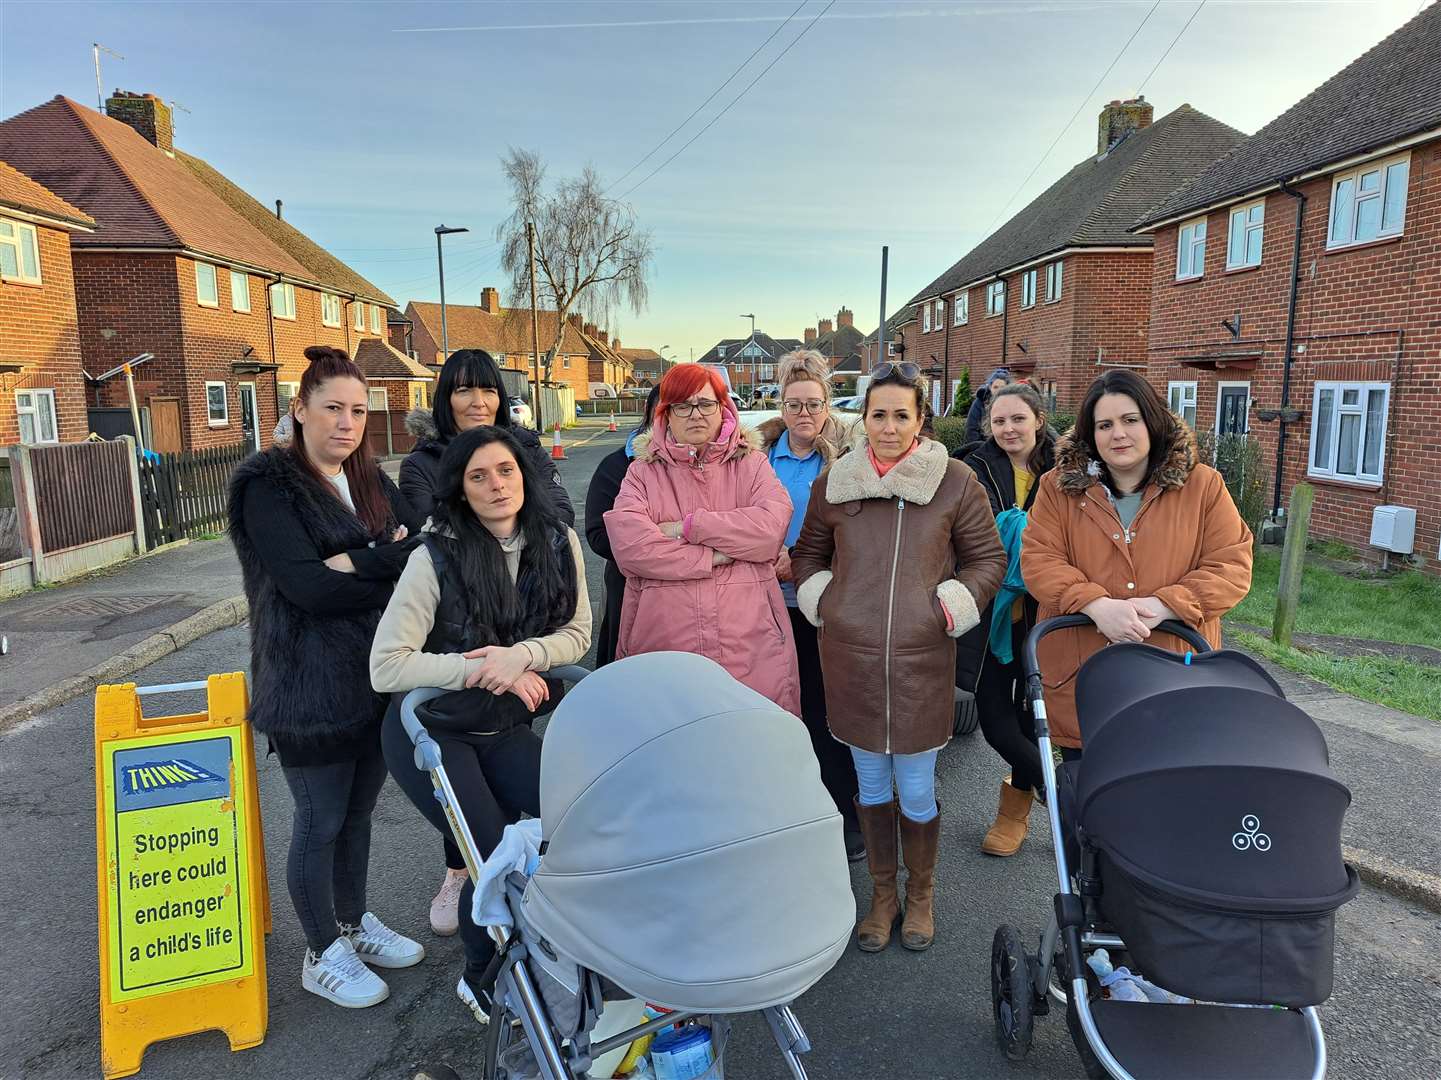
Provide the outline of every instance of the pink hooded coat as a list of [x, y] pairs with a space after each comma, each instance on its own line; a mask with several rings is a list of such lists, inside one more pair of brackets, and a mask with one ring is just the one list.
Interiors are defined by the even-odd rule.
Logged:
[[[799, 677], [790, 624], [774, 568], [793, 512], [790, 500], [764, 454], [752, 446], [729, 403], [719, 438], [699, 454], [671, 439], [667, 428], [636, 439], [635, 456], [613, 506], [603, 517], [614, 557], [626, 580], [616, 657], [660, 651], [689, 651], [719, 662], [732, 676], [794, 714], [799, 715]], [[660, 523], [686, 520], [690, 516], [686, 540], [672, 539], [660, 533]], [[735, 560], [722, 566], [711, 565], [715, 550]]]

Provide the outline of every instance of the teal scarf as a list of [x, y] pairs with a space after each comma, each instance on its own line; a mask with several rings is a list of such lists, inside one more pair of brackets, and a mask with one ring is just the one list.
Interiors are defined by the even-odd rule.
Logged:
[[1002, 544], [1008, 554], [1008, 566], [999, 591], [995, 597], [988, 643], [990, 651], [1003, 665], [1013, 660], [1011, 611], [1015, 600], [1026, 595], [1026, 587], [1022, 577], [1020, 561], [1023, 531], [1027, 525], [1028, 515], [1024, 510], [1014, 508], [1003, 511], [995, 520]]

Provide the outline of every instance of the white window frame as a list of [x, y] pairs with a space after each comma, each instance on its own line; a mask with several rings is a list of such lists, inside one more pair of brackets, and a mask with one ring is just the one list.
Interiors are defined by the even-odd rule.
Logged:
[[945, 302], [944, 298], [938, 298], [935, 302], [935, 317], [933, 321], [935, 329], [940, 330], [944, 328], [945, 324]]
[[[1181, 418], [1195, 431], [1198, 415], [1198, 385], [1197, 381], [1175, 380], [1168, 382], [1167, 402], [1169, 410]], [[1190, 419], [1186, 417], [1186, 408], [1190, 409]], [[1179, 390], [1179, 402], [1177, 395]]]
[[[24, 388], [15, 391], [15, 400], [20, 443], [24, 445], [51, 445], [59, 442], [58, 414], [55, 399], [55, 390], [48, 388]], [[24, 438], [22, 420], [25, 416], [30, 418], [33, 432], [35, 437], [28, 440]], [[42, 402], [48, 402], [48, 417], [52, 438], [43, 438], [45, 411], [42, 407]], [[29, 398], [28, 403], [22, 402], [22, 398]]]
[[1249, 408], [1251, 399], [1250, 392], [1251, 382], [1235, 381], [1219, 381], [1216, 385], [1216, 396], [1215, 421], [1213, 427], [1213, 432], [1218, 439], [1222, 437], [1221, 433], [1222, 413], [1221, 405], [1226, 389], [1244, 388], [1247, 396], [1247, 410], [1246, 425], [1248, 430], [1240, 434], [1244, 436], [1249, 434]]
[[726, 352], [727, 346], [722, 344], [717, 346], [717, 359], [723, 359], [726, 357]]
[[426, 407], [427, 395], [427, 384], [423, 382], [415, 382], [410, 384], [410, 397], [413, 408], [422, 408]]
[[[1372, 161], [1332, 177], [1331, 198], [1328, 213], [1327, 249], [1331, 250], [1371, 243], [1401, 235], [1404, 231], [1406, 206], [1410, 177], [1411, 154], [1407, 153]], [[1399, 165], [1405, 165], [1405, 173], [1399, 198], [1399, 212], [1397, 219], [1388, 226], [1386, 216], [1388, 189], [1392, 182], [1391, 169]], [[1357, 233], [1361, 204], [1374, 200], [1377, 205], [1378, 222], [1376, 235], [1358, 238]], [[1379, 173], [1377, 191], [1362, 194], [1359, 189], [1362, 178], [1373, 173]], [[1338, 213], [1344, 208], [1348, 210], [1348, 224], [1345, 235], [1337, 237]], [[1342, 196], [1341, 189], [1344, 184], [1350, 184], [1348, 195]]]
[[[8, 227], [12, 230], [13, 236], [0, 236], [0, 246], [13, 248], [16, 268], [15, 274], [3, 273], [3, 280], [36, 285], [43, 284], [43, 270], [41, 264], [41, 253], [38, 232], [34, 225], [6, 217], [0, 219]], [[28, 237], [34, 268], [34, 275], [27, 273], [25, 267], [25, 248], [23, 240]]]
[[338, 328], [342, 325], [342, 303], [340, 295], [322, 292], [321, 297], [321, 321], [324, 326]]
[[[230, 277], [231, 303], [233, 312], [248, 313], [252, 311], [249, 283], [249, 275], [243, 272], [232, 269], [229, 273]], [[242, 297], [244, 302], [238, 302]]]
[[1035, 306], [1037, 301], [1038, 281], [1038, 271], [1033, 268], [1022, 273], [1022, 297], [1021, 308], [1025, 309]]
[[886, 344], [886, 356], [893, 356], [897, 355], [897, 347], [895, 339], [889, 339]]
[[388, 397], [388, 390], [384, 387], [369, 387], [367, 395], [367, 408], [369, 413], [389, 412]]
[[[1233, 270], [1260, 266], [1263, 260], [1265, 199], [1234, 208], [1228, 213], [1226, 270]], [[1254, 261], [1248, 257], [1253, 231], [1257, 235]], [[1240, 250], [1238, 254], [1235, 243], [1238, 216], [1242, 219], [1240, 235]], [[1260, 210], [1260, 217], [1252, 221], [1253, 212]]]
[[355, 331], [363, 332], [365, 328], [365, 303], [353, 300], [352, 305], [354, 318], [352, 326]]
[[372, 332], [376, 334], [381, 334], [381, 309], [379, 305], [375, 304], [370, 304], [370, 327]]
[[[197, 304], [204, 307], [213, 308], [219, 308], [218, 285], [218, 276], [215, 265], [200, 261], [194, 261]], [[208, 300], [202, 293], [202, 271], [208, 271], [210, 297]]]
[[269, 286], [270, 292], [271, 311], [274, 318], [295, 321], [296, 317], [295, 293], [293, 284], [286, 282], [274, 283]]
[[1203, 216], [1181, 224], [1177, 234], [1176, 280], [1194, 280], [1204, 276], [1205, 249], [1207, 237], [1207, 218]]
[[[1391, 384], [1386, 382], [1348, 381], [1318, 381], [1313, 388], [1313, 402], [1310, 440], [1307, 447], [1307, 475], [1315, 477], [1370, 486], [1381, 486], [1385, 473]], [[1364, 472], [1365, 460], [1367, 410], [1371, 393], [1380, 390], [1383, 394], [1378, 464], [1374, 472]], [[1340, 443], [1341, 419], [1349, 415], [1359, 415], [1355, 474], [1337, 472]], [[1318, 466], [1316, 462], [1318, 424], [1321, 418], [1321, 399], [1324, 391], [1333, 392], [1329, 429], [1325, 451], [1325, 464]], [[1358, 404], [1342, 405], [1344, 391], [1358, 391]]]
[[1063, 280], [1064, 260], [1058, 260], [1047, 265], [1046, 290], [1046, 304], [1058, 302], [1061, 298], [1064, 285]]
[[986, 287], [986, 311], [987, 317], [995, 317], [1003, 314], [1005, 310], [1006, 290], [1004, 280], [990, 282]]
[[289, 413], [290, 404], [298, 394], [299, 383], [295, 381], [276, 381], [278, 411], [281, 418]]
[[922, 306], [922, 333], [928, 333], [932, 331], [932, 311], [930, 303], [927, 303]]
[[[229, 426], [228, 399], [228, 385], [223, 381], [205, 381], [204, 386], [207, 408], [207, 423], [210, 428], [217, 428]], [[213, 387], [219, 387], [222, 392], [222, 407], [221, 416], [217, 418], [211, 401], [210, 392]]]
[[952, 299], [953, 311], [953, 325], [957, 326], [966, 325], [969, 320], [969, 291], [963, 291], [956, 294]]

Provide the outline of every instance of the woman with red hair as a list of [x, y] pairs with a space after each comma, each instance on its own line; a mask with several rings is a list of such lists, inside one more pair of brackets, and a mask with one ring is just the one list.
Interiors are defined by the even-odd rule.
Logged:
[[663, 378], [653, 427], [634, 441], [635, 455], [612, 509], [603, 516], [614, 559], [627, 580], [616, 657], [659, 651], [689, 651], [720, 663], [732, 676], [799, 716], [799, 681], [789, 621], [774, 566], [782, 547], [792, 512], [790, 500], [763, 452], [753, 446], [717, 373], [699, 364], [673, 367]]

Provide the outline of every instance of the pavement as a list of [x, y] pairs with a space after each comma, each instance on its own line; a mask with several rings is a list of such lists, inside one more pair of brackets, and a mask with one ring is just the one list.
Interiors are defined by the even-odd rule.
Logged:
[[[1082, 1074], [1059, 1013], [1038, 1021], [1034, 1050], [1024, 1062], [1008, 1065], [994, 1045], [988, 985], [989, 945], [997, 924], [1011, 922], [1034, 940], [1049, 911], [1055, 872], [1044, 818], [1035, 812], [1031, 837], [1016, 857], [999, 861], [978, 853], [1004, 768], [977, 735], [956, 740], [940, 757], [939, 787], [945, 809], [938, 880], [938, 941], [930, 953], [912, 954], [896, 946], [874, 957], [852, 949], [795, 1008], [815, 1044], [806, 1064], [815, 1078], [1076, 1077]], [[375, 818], [369, 890], [371, 907], [391, 925], [425, 944], [429, 956], [415, 969], [385, 973], [392, 998], [370, 1010], [342, 1011], [301, 990], [298, 977], [303, 943], [285, 895], [285, 863], [291, 802], [275, 760], [264, 757], [258, 769], [275, 926], [268, 941], [270, 1030], [262, 1046], [233, 1055], [216, 1032], [156, 1045], [146, 1054], [143, 1077], [407, 1079], [424, 1066], [448, 1064], [467, 1080], [480, 1076], [480, 1031], [453, 996], [462, 957], [458, 938], [434, 938], [427, 926], [428, 903], [441, 877], [435, 836], [392, 784], [384, 790]], [[11, 975], [0, 990], [0, 1076], [50, 1077], [95, 1076], [98, 1059], [93, 826], [92, 701], [88, 695], [50, 707], [0, 733], [0, 865], [11, 869], [0, 885], [8, 932], [0, 941], [0, 969]], [[1369, 886], [1336, 919], [1336, 991], [1323, 1010], [1334, 1077], [1441, 1077], [1441, 916], [1408, 896]], [[1277, 673], [1289, 696], [1319, 719], [1336, 768], [1354, 794], [1346, 842], [1402, 869], [1435, 870], [1438, 864], [1436, 771], [1441, 762], [1441, 726], [1354, 701], [1286, 673]], [[238, 624], [201, 637], [133, 673], [139, 683], [175, 682], [248, 666], [248, 629]], [[727, 1056], [728, 1076], [766, 1080], [788, 1076], [759, 1018], [742, 1017]], [[595, 463], [624, 437], [600, 431], [567, 437], [562, 476], [579, 507]], [[199, 545], [217, 554], [200, 566], [223, 567], [228, 544]], [[587, 569], [594, 604], [601, 603], [600, 566]], [[175, 713], [201, 706], [184, 697], [164, 702]], [[178, 569], [159, 574], [178, 593], [183, 582]], [[852, 877], [863, 901], [866, 875], [859, 866]], [[0, 623], [7, 619], [15, 600], [0, 604]]]

